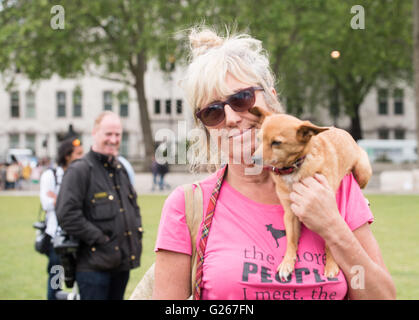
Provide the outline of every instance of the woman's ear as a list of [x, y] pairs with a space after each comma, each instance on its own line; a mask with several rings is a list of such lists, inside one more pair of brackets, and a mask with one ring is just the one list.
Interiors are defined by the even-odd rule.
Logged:
[[277, 97], [277, 93], [274, 87], [272, 87], [271, 90], [272, 94], [276, 97]]

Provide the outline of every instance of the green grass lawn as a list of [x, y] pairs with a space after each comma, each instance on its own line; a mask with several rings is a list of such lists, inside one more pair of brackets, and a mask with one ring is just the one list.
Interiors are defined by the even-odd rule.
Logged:
[[[36, 221], [39, 208], [39, 197], [0, 197], [0, 299], [46, 299], [47, 267], [47, 257], [37, 253], [34, 249], [35, 230], [31, 226]], [[131, 271], [130, 277], [125, 296], [127, 300], [135, 287], [155, 258], [154, 246], [162, 207], [166, 196], [140, 196], [138, 200], [140, 205], [144, 228], [143, 251], [141, 262], [141, 267]]]
[[[39, 201], [37, 197], [6, 197], [0, 196], [0, 299], [45, 299], [47, 275], [46, 270], [47, 258], [35, 252], [33, 245], [35, 234], [32, 224], [36, 219], [39, 206]], [[400, 196], [368, 195], [375, 218], [372, 229], [380, 246], [386, 264], [396, 284], [398, 299], [419, 299], [419, 234], [418, 230], [419, 214], [419, 196]], [[166, 196], [140, 196], [138, 201], [140, 205], [145, 232], [144, 234], [142, 264], [140, 268], [132, 270], [125, 297], [128, 298], [145, 272], [155, 259], [154, 247], [161, 209]]]

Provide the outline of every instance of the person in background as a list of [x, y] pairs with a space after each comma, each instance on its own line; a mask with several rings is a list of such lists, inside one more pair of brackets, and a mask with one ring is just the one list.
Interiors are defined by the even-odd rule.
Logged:
[[158, 164], [153, 154], [152, 164], [151, 165], [151, 170], [153, 178], [153, 181], [151, 191], [154, 191], [156, 186], [158, 185], [157, 181], [158, 169]]
[[[46, 214], [46, 233], [52, 240], [54, 237], [59, 227], [56, 216], [55, 209], [56, 199], [59, 192], [63, 176], [70, 163], [83, 156], [83, 148], [79, 139], [75, 138], [65, 140], [61, 143], [58, 149], [57, 164], [57, 168], [49, 168], [43, 172], [40, 178], [40, 198], [42, 207]], [[48, 274], [47, 293], [47, 300], [56, 300], [56, 293], [62, 289], [53, 289], [51, 285], [51, 280], [54, 275], [51, 271], [51, 268], [55, 265], [60, 265], [59, 257], [55, 252], [51, 241], [48, 253], [48, 263], [47, 270]]]
[[105, 111], [96, 118], [92, 132], [93, 144], [89, 152], [82, 158], [71, 164], [64, 176], [57, 200], [56, 211], [59, 224], [66, 233], [80, 240], [80, 246], [77, 253], [76, 266], [76, 280], [80, 293], [81, 300], [122, 300], [129, 278], [130, 270], [139, 266], [142, 249], [142, 226], [140, 212], [137, 202], [137, 195], [129, 179], [127, 171], [118, 159], [119, 149], [122, 136], [122, 124], [118, 115], [109, 111]]
[[31, 175], [32, 169], [29, 162], [23, 167], [22, 172], [22, 176], [24, 180], [29, 180]]
[[0, 163], [0, 190], [1, 190], [5, 189], [6, 179], [6, 163]]
[[22, 176], [25, 187], [24, 188], [28, 189], [28, 188], [30, 184], [30, 180], [32, 169], [29, 162], [28, 161], [24, 167], [23, 166], [22, 172]]
[[165, 176], [169, 171], [169, 165], [167, 161], [166, 161], [162, 164], [158, 164], [158, 171], [160, 176], [160, 180], [159, 184], [160, 190], [164, 190], [162, 189], [166, 188], [170, 189], [170, 185], [166, 183], [165, 182]]
[[19, 177], [19, 165], [17, 160], [15, 156], [13, 154], [11, 157], [12, 162], [7, 166], [6, 171], [6, 190], [9, 189], [15, 189], [16, 187], [16, 183]]
[[153, 158], [151, 168], [152, 173], [153, 177], [153, 183], [151, 191], [154, 191], [155, 187], [158, 186], [160, 190], [163, 190], [165, 187], [170, 188], [170, 186], [164, 182], [164, 178], [166, 174], [167, 174], [169, 170], [169, 166], [167, 162], [167, 161], [163, 164], [162, 164], [158, 162], [157, 161], [153, 155]]
[[37, 165], [32, 169], [31, 176], [31, 183], [35, 185], [39, 184], [41, 175], [44, 170], [42, 169], [44, 168], [41, 163], [37, 163]]

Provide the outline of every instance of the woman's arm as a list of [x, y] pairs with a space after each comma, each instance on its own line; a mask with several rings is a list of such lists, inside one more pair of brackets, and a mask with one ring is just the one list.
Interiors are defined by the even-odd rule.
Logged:
[[348, 282], [348, 294], [350, 299], [396, 299], [396, 289], [392, 279], [383, 261], [379, 247], [367, 223], [352, 232], [345, 224], [347, 230], [337, 231], [340, 234], [330, 235], [326, 241], [328, 244], [333, 256], [343, 272]]
[[352, 232], [339, 213], [336, 202], [335, 195], [324, 176], [315, 174], [315, 178], [307, 178], [293, 186], [293, 192], [289, 195], [293, 203], [291, 207], [295, 214], [306, 227], [320, 235], [325, 241], [332, 253], [333, 257], [348, 281], [349, 299], [396, 299], [396, 291], [393, 281], [383, 261], [379, 247], [368, 225], [365, 224]]
[[185, 193], [183, 187], [179, 186], [169, 195], [164, 204], [162, 211], [155, 247], [156, 254], [155, 271], [155, 281], [152, 299], [188, 299], [191, 294], [191, 260], [192, 248], [191, 237], [186, 219], [185, 208]]
[[152, 300], [185, 300], [189, 298], [191, 294], [191, 259], [190, 255], [164, 250], [160, 250], [156, 253], [155, 270], [155, 279]]

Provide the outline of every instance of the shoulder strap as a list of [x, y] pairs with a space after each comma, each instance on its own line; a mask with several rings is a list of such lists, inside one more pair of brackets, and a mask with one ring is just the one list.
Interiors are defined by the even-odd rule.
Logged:
[[200, 235], [199, 245], [197, 249], [196, 267], [196, 272], [195, 287], [193, 290], [194, 294], [193, 299], [196, 300], [201, 300], [201, 290], [203, 274], [204, 255], [205, 253], [208, 237], [211, 227], [214, 215], [216, 205], [217, 201], [224, 178], [227, 171], [227, 166], [225, 166], [217, 173], [217, 181], [211, 194], [210, 200], [207, 208], [205, 213], [202, 231]]
[[[186, 220], [191, 237], [192, 250], [191, 265], [191, 283], [192, 297], [194, 296], [196, 275], [196, 264], [197, 257], [196, 242], [199, 229], [201, 223], [203, 218], [203, 197], [201, 188], [198, 182], [191, 184], [187, 184], [183, 185], [185, 196], [185, 214]], [[196, 186], [195, 191], [193, 188], [194, 184]]]
[[[189, 298], [190, 300], [194, 297], [197, 254], [196, 243], [199, 227], [203, 218], [203, 200], [202, 191], [199, 183], [196, 182], [192, 184], [186, 184], [182, 186], [184, 190], [185, 200], [185, 212], [186, 220], [191, 237], [192, 248], [191, 267], [191, 288], [192, 292]], [[141, 280], [136, 287], [129, 300], [150, 300], [152, 296], [154, 281], [155, 264], [153, 264], [146, 272]], [[192, 186], [196, 186], [195, 190]]]
[[56, 168], [51, 168], [51, 170], [53, 173], [55, 183], [55, 187], [57, 187], [58, 183]]
[[[128, 172], [130, 168], [128, 166], [130, 165], [127, 159], [123, 158], [122, 156], [118, 156], [117, 159], [117, 160], [121, 166], [123, 171], [130, 182], [133, 188], [134, 186], [134, 181], [131, 181], [131, 178], [129, 172]], [[132, 168], [131, 171], [133, 170]], [[136, 172], [131, 172], [134, 173]]]

